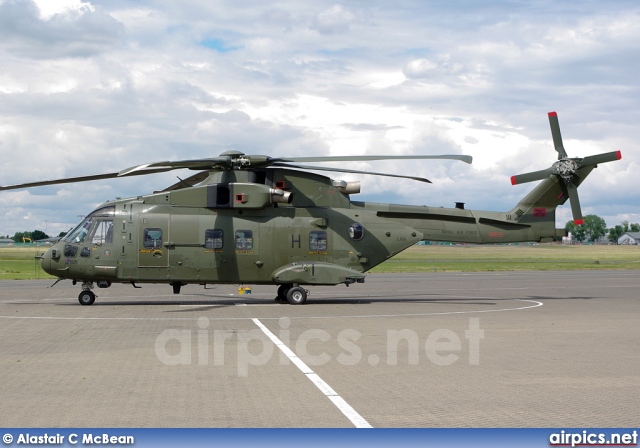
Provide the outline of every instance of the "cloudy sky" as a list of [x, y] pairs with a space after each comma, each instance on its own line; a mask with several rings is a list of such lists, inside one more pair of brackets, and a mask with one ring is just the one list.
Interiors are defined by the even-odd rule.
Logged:
[[[623, 221], [640, 222], [640, 112], [640, 6], [636, 0], [588, 1], [474, 0], [314, 1], [282, 0], [278, 2], [209, 0], [156, 1], [0, 0], [0, 185], [116, 171], [147, 162], [213, 157], [228, 149], [275, 156], [385, 154], [468, 154], [474, 157], [473, 165], [449, 161], [352, 163], [349, 168], [418, 175], [432, 179], [433, 184], [331, 173], [334, 178], [363, 181], [363, 193], [353, 199], [451, 207], [458, 200], [472, 209], [509, 210], [534, 184], [510, 186], [510, 175], [547, 168], [556, 158], [546, 113], [557, 110], [567, 153], [575, 158], [621, 149], [623, 160], [599, 166], [579, 190], [584, 213], [601, 215], [610, 227]], [[179, 171], [150, 176], [0, 192], [0, 236], [39, 228], [57, 236], [106, 199], [144, 194], [167, 186], [192, 173]], [[559, 209], [557, 225], [562, 228], [571, 215], [568, 203]]]

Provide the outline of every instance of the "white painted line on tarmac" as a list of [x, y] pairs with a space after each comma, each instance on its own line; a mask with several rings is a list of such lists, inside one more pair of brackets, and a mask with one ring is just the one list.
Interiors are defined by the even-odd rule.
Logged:
[[[508, 300], [533, 303], [534, 304], [515, 308], [506, 308], [489, 310], [459, 311], [452, 311], [425, 313], [383, 314], [355, 315], [344, 315], [340, 316], [336, 315], [330, 316], [309, 316], [289, 317], [292, 319], [310, 319], [347, 318], [352, 319], [375, 318], [413, 317], [421, 317], [432, 316], [449, 315], [502, 312], [526, 310], [543, 306], [545, 303], [527, 299], [505, 299], [486, 297], [475, 297], [474, 299]], [[265, 317], [264, 320], [274, 320], [280, 318], [272, 317]]]
[[265, 334], [298, 368], [323, 394], [329, 398], [332, 402], [352, 423], [357, 428], [373, 428], [370, 424], [341, 397], [287, 346], [265, 326], [256, 318], [251, 319]]

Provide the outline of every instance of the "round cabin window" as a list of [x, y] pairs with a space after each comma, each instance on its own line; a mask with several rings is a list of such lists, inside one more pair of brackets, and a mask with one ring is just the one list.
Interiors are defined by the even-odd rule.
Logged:
[[361, 240], [364, 235], [364, 230], [361, 224], [357, 223], [353, 223], [350, 227], [349, 230], [349, 236], [354, 240]]

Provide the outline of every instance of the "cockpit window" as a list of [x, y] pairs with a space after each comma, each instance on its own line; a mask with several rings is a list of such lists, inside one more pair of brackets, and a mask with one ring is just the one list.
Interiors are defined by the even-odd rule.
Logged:
[[96, 210], [90, 214], [79, 224], [63, 238], [63, 241], [74, 243], [80, 243], [84, 241], [92, 225], [96, 218], [101, 218], [108, 217], [113, 218], [115, 214], [115, 206], [108, 206]]
[[91, 232], [91, 244], [97, 245], [113, 243], [113, 220], [99, 219], [96, 223]]
[[63, 240], [68, 242], [75, 243], [79, 243], [83, 242], [88, 232], [90, 227], [93, 222], [93, 217], [88, 216], [79, 225], [65, 236]]

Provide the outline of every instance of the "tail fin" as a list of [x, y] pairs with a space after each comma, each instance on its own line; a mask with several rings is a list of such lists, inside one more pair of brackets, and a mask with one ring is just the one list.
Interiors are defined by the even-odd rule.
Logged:
[[[570, 194], [562, 177], [551, 174], [517, 203], [517, 205], [509, 212], [515, 220], [523, 224], [539, 224], [548, 223], [555, 228], [555, 213], [558, 206], [564, 204], [570, 198]], [[573, 185], [577, 188], [591, 172], [597, 166], [591, 165], [579, 169], [575, 174], [573, 178]]]

